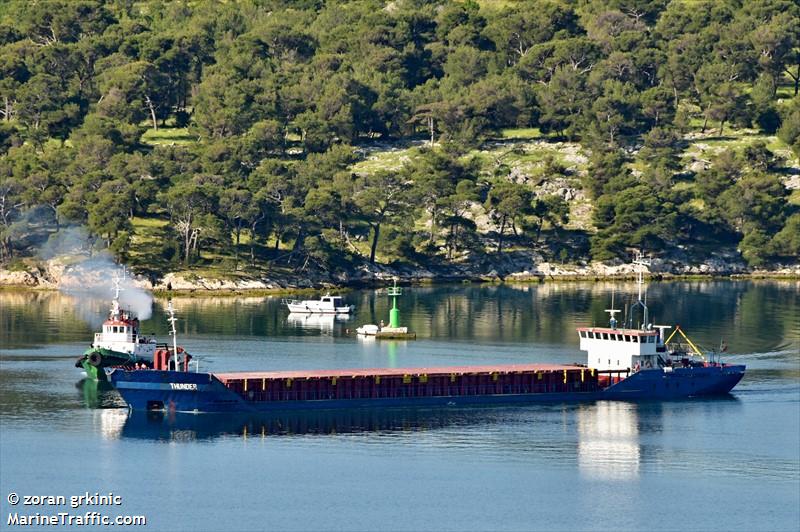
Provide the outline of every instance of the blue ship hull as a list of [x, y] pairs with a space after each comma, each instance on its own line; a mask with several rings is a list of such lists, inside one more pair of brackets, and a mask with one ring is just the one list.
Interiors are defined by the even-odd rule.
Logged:
[[252, 401], [230, 389], [211, 373], [199, 373], [147, 370], [114, 370], [110, 376], [111, 382], [132, 410], [166, 410], [182, 412], [257, 412], [389, 407], [467, 406], [471, 405], [614, 400], [668, 400], [702, 396], [723, 395], [729, 393], [744, 375], [745, 365], [712, 366], [642, 370], [604, 389], [580, 392], [550, 392], [468, 395], [451, 395], [416, 397], [368, 398], [308, 400]]

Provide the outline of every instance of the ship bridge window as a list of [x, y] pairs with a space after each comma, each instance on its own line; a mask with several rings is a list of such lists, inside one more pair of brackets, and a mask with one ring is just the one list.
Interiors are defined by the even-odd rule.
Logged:
[[624, 341], [629, 342], [631, 341], [631, 336], [626, 334], [625, 336], [624, 334]]
[[632, 340], [634, 343], [638, 343], [639, 341], [639, 337], [634, 335], [633, 337], [632, 335]]
[[609, 338], [608, 333], [601, 333], [603, 334], [603, 338], [604, 340], [608, 340]]
[[586, 332], [584, 331], [580, 331], [580, 337], [582, 338], [586, 338], [587, 336], [586, 337]]

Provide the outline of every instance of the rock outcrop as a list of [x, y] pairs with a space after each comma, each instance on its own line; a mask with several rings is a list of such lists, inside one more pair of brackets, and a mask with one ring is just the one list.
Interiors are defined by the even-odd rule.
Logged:
[[[638, 272], [633, 265], [621, 262], [613, 263], [589, 262], [577, 264], [562, 264], [546, 260], [540, 253], [533, 251], [511, 251], [498, 256], [482, 256], [464, 263], [444, 263], [424, 265], [398, 264], [392, 266], [365, 262], [350, 270], [322, 271], [306, 269], [302, 272], [265, 277], [241, 275], [237, 277], [217, 278], [188, 273], [168, 273], [154, 282], [138, 275], [132, 280], [137, 287], [150, 290], [205, 291], [270, 291], [347, 286], [383, 285], [396, 278], [403, 283], [421, 283], [459, 281], [517, 281], [629, 278]], [[664, 278], [686, 276], [711, 276], [800, 277], [800, 263], [761, 269], [749, 268], [738, 256], [721, 254], [708, 257], [701, 263], [679, 260], [685, 257], [654, 258], [648, 270], [650, 275]], [[97, 276], [97, 284], [103, 274], [94, 268], [52, 260], [26, 270], [0, 270], [0, 286], [45, 289], [62, 289], [79, 288], [91, 283], [92, 276]]]

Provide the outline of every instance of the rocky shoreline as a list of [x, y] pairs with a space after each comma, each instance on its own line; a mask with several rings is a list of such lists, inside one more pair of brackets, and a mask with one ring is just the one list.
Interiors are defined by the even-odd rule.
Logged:
[[[141, 288], [158, 292], [166, 291], [232, 293], [247, 292], [268, 292], [275, 293], [305, 290], [376, 286], [383, 286], [395, 279], [404, 284], [427, 284], [453, 282], [525, 282], [633, 279], [637, 270], [632, 264], [591, 262], [580, 264], [562, 264], [545, 261], [531, 253], [516, 253], [499, 260], [482, 263], [429, 265], [425, 267], [414, 265], [396, 265], [392, 266], [363, 264], [349, 271], [322, 272], [318, 271], [305, 271], [301, 273], [260, 276], [241, 274], [220, 278], [191, 273], [171, 272], [156, 280], [135, 276], [134, 283]], [[712, 278], [755, 278], [800, 279], [800, 263], [761, 269], [749, 268], [742, 262], [723, 257], [716, 257], [701, 264], [689, 264], [654, 258], [648, 276], [655, 279]], [[20, 288], [46, 290], [84, 288], [87, 282], [87, 275], [96, 275], [81, 264], [52, 260], [40, 262], [37, 266], [21, 270], [0, 269], [0, 288]]]

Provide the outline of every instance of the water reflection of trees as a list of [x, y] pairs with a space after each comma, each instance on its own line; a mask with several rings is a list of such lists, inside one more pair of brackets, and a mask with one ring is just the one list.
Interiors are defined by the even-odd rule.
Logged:
[[[578, 345], [574, 328], [581, 325], [605, 325], [613, 292], [617, 308], [622, 308], [635, 297], [636, 285], [631, 282], [571, 282], [512, 285], [443, 285], [408, 288], [399, 302], [402, 322], [418, 333], [418, 337], [489, 343], [510, 342]], [[800, 307], [800, 281], [698, 281], [694, 282], [657, 282], [648, 284], [648, 302], [653, 323], [680, 324], [699, 342], [711, 347], [724, 338], [734, 352], [766, 351], [800, 346], [800, 326], [797, 318]], [[55, 292], [1, 291], [0, 296], [0, 325], [5, 347], [60, 342], [81, 342], [89, 339], [97, 320], [105, 317], [108, 301], [89, 301]], [[288, 313], [278, 297], [203, 297], [176, 297], [180, 331], [184, 335], [212, 335], [277, 336], [320, 335], [320, 330], [298, 327], [287, 320]], [[382, 291], [365, 290], [350, 292], [344, 296], [358, 307], [350, 323], [356, 325], [388, 320], [390, 300]], [[164, 336], [167, 330], [164, 312], [166, 299], [157, 299], [153, 317], [142, 325], [146, 332]]]
[[[535, 285], [520, 285], [468, 286], [457, 291], [435, 287], [413, 290], [406, 305], [411, 308], [411, 324], [420, 335], [429, 334], [434, 337], [578, 344], [573, 331], [576, 326], [608, 323], [604, 309], [609, 308], [613, 292], [617, 308], [623, 308], [635, 299], [636, 283], [546, 283]], [[771, 350], [790, 344], [797, 345], [800, 334], [797, 317], [800, 304], [800, 283], [791, 281], [705, 281], [653, 283], [648, 286], [648, 302], [653, 323], [680, 324], [705, 345], [716, 345], [723, 336], [732, 349], [740, 352], [755, 349]]]

